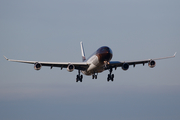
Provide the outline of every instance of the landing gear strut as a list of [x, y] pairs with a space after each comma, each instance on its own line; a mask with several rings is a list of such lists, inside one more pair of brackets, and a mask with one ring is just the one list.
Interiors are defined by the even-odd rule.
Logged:
[[114, 81], [114, 74], [112, 74], [112, 68], [109, 69], [110, 73], [111, 74], [108, 74], [107, 80], [109, 83], [110, 79], [112, 81]]
[[78, 70], [78, 74], [76, 78], [76, 82], [78, 82], [78, 81], [82, 82], [83, 76], [84, 75], [80, 75], [80, 70]]

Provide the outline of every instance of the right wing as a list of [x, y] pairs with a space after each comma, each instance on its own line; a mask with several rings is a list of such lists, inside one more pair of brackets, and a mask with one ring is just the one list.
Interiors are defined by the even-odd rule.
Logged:
[[29, 61], [19, 60], [9, 59], [4, 56], [4, 58], [8, 61], [17, 62], [21, 63], [34, 64], [38, 63], [42, 65], [43, 66], [48, 66], [52, 68], [53, 67], [60, 67], [62, 69], [63, 68], [67, 68], [69, 64], [70, 64], [74, 65], [75, 69], [80, 70], [86, 70], [89, 66], [89, 64], [85, 62], [49, 62], [35, 61]]
[[152, 61], [157, 60], [166, 59], [175, 57], [176, 53], [172, 56], [159, 58], [151, 59], [142, 60], [130, 61], [122, 61], [124, 62], [118, 61], [110, 61], [108, 65], [107, 63], [107, 68], [106, 69], [114, 68], [121, 67], [122, 67], [124, 63], [127, 63], [129, 65], [133, 65], [135, 68], [135, 65], [139, 64], [143, 64], [143, 65]]

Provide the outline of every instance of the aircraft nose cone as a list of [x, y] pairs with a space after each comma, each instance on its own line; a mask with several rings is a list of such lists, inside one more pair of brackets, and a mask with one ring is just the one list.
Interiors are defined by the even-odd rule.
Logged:
[[97, 57], [98, 55], [99, 62], [104, 63], [104, 61], [109, 62], [112, 58], [112, 52], [110, 48], [105, 46], [104, 46], [100, 48], [99, 48], [96, 53]]

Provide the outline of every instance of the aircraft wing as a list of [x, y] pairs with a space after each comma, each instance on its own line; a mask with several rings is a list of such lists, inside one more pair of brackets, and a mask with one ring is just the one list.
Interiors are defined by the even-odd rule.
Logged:
[[9, 59], [4, 56], [4, 58], [8, 61], [17, 62], [21, 63], [34, 64], [38, 63], [42, 65], [43, 66], [48, 66], [52, 68], [53, 67], [60, 67], [61, 69], [64, 68], [68, 68], [66, 67], [70, 64], [73, 64], [75, 68], [75, 69], [79, 70], [83, 70], [87, 69], [89, 65], [85, 62], [49, 62], [35, 61], [29, 61], [19, 60]]
[[135, 68], [135, 65], [139, 64], [143, 64], [143, 65], [150, 62], [151, 61], [159, 60], [164, 59], [172, 58], [175, 57], [176, 53], [172, 56], [159, 58], [151, 59], [142, 60], [130, 61], [110, 61], [107, 65], [107, 69], [113, 68], [122, 67], [124, 63], [127, 63], [129, 65], [133, 65]]

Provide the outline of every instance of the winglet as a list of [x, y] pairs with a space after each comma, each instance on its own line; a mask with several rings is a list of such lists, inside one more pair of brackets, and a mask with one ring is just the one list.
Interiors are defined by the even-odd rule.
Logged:
[[8, 58], [4, 56], [5, 59], [8, 60], [10, 60]]
[[177, 52], [174, 52], [176, 53], [172, 56], [175, 57]]

